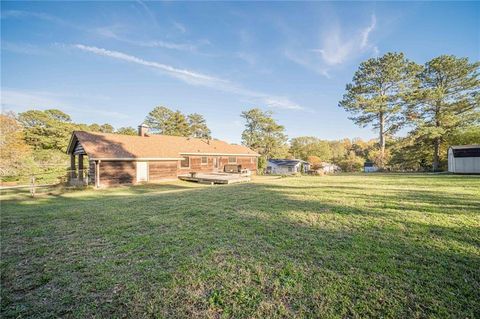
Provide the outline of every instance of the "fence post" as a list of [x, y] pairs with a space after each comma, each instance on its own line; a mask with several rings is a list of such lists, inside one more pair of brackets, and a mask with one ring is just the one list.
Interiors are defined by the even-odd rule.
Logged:
[[31, 178], [30, 193], [32, 198], [35, 197], [35, 175], [32, 175]]

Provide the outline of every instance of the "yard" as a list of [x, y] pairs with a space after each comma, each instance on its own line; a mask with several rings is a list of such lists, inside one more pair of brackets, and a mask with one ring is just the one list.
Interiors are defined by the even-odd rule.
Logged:
[[225, 317], [241, 318], [318, 317], [385, 317], [396, 318], [451, 317], [480, 318], [480, 177], [471, 176], [433, 175], [359, 174], [318, 177], [258, 178], [253, 183], [213, 187], [183, 182], [100, 190], [75, 191], [44, 196], [35, 199], [15, 198], [15, 194], [4, 194], [1, 209], [1, 317], [166, 317], [170, 318]]

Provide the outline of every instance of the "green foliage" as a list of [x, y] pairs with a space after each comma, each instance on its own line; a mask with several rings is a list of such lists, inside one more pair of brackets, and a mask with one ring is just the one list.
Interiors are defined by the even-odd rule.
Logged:
[[272, 117], [272, 111], [263, 111], [257, 108], [242, 112], [241, 117], [246, 120], [245, 129], [242, 134], [242, 144], [254, 150], [263, 156], [267, 158], [283, 157], [287, 155], [288, 151], [286, 144], [287, 138], [284, 132], [285, 128], [277, 123]]
[[295, 158], [306, 160], [310, 156], [314, 156], [318, 157], [322, 161], [328, 161], [332, 159], [332, 152], [331, 147], [329, 142], [321, 140], [315, 137], [304, 136], [290, 139], [290, 152], [293, 156]]
[[197, 113], [194, 113], [187, 116], [187, 120], [190, 128], [190, 134], [191, 136], [196, 138], [211, 139], [211, 132], [206, 123], [206, 121], [202, 115]]
[[354, 115], [349, 118], [362, 127], [372, 123], [373, 128], [378, 130], [379, 134], [379, 146], [382, 154], [384, 153], [386, 137], [391, 136], [399, 130], [404, 122], [403, 115], [403, 107], [407, 95], [416, 84], [416, 74], [420, 68], [419, 66], [405, 58], [403, 53], [388, 53], [381, 57], [373, 58], [361, 63], [353, 78], [353, 83], [346, 85], [346, 93], [338, 105]]
[[265, 157], [261, 156], [259, 158], [258, 156], [257, 162], [258, 172], [259, 174], [263, 174], [267, 166], [267, 159]]
[[23, 125], [26, 143], [31, 146], [36, 150], [43, 149], [65, 150], [69, 141], [72, 130], [79, 129], [79, 126], [71, 122], [70, 116], [59, 110], [52, 109], [43, 111], [37, 110], [30, 110], [19, 114], [18, 117], [19, 122]]
[[153, 131], [153, 133], [159, 134], [190, 137], [207, 138], [207, 139], [211, 138], [211, 133], [209, 128], [207, 127], [206, 122], [203, 116], [196, 113], [186, 116], [180, 111], [175, 111], [163, 106], [158, 106], [151, 111], [146, 118], [145, 122]]
[[442, 148], [447, 136], [458, 130], [468, 126], [480, 124], [480, 62], [470, 63], [468, 58], [459, 58], [449, 55], [442, 55], [426, 63], [424, 69], [418, 76], [420, 84], [418, 88], [408, 99], [409, 105], [407, 112], [408, 117], [412, 122], [414, 128], [410, 133], [412, 139], [424, 145], [429, 145], [433, 156], [432, 165], [433, 171], [442, 168], [440, 164]]
[[[7, 114], [0, 114], [0, 175], [5, 181], [7, 176], [22, 175], [31, 172], [35, 166], [33, 160], [31, 149], [24, 141], [24, 133], [20, 124], [18, 123], [13, 114]], [[11, 178], [8, 180], [16, 180]]]
[[118, 129], [117, 129], [115, 133], [125, 135], [130, 135], [134, 136], [138, 135], [138, 134], [137, 130], [132, 127], [122, 127]]
[[344, 172], [357, 172], [361, 170], [364, 164], [365, 160], [362, 158], [356, 155], [354, 151], [350, 151], [346, 157], [342, 159], [337, 163]]

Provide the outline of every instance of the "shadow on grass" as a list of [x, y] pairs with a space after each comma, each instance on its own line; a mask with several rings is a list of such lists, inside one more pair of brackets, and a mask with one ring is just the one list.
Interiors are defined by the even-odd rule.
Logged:
[[[479, 230], [474, 220], [468, 227], [456, 227], [455, 221], [438, 224], [446, 213], [454, 218], [459, 206], [464, 214], [478, 215], [478, 204], [473, 197], [465, 196], [461, 199], [445, 194], [391, 189], [388, 194], [360, 194], [358, 187], [308, 188], [256, 183], [213, 187], [199, 187], [191, 185], [148, 185], [113, 190], [89, 191], [79, 196], [61, 196], [44, 199], [37, 205], [9, 202], [2, 207], [2, 313], [6, 316], [109, 316], [212, 317], [306, 317], [310, 316], [369, 317], [407, 317], [450, 316], [475, 317], [479, 315]], [[423, 215], [425, 202], [429, 205], [428, 212], [441, 215], [430, 220]]]

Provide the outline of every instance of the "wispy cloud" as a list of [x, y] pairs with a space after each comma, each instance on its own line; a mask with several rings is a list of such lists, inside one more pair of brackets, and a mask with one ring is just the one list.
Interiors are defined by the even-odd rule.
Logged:
[[343, 34], [342, 29], [338, 24], [333, 27], [324, 33], [322, 37], [322, 43], [321, 48], [312, 50], [314, 52], [320, 53], [321, 57], [326, 64], [331, 66], [341, 64], [350, 58], [355, 57], [364, 52], [369, 46], [369, 42], [368, 42], [370, 34], [376, 27], [376, 19], [375, 15], [372, 15], [371, 22], [368, 26], [359, 30], [355, 33], [347, 36]]
[[318, 48], [310, 49], [300, 48], [298, 46], [285, 50], [285, 56], [290, 60], [327, 77], [330, 77], [330, 70], [335, 67], [343, 64], [357, 58], [365, 53], [370, 52], [374, 54], [378, 54], [378, 48], [370, 43], [370, 38], [372, 33], [376, 29], [377, 21], [376, 17], [373, 13], [369, 25], [363, 27], [357, 28], [357, 30], [346, 32], [343, 30], [341, 24], [332, 19], [334, 22], [329, 26], [325, 28], [321, 35]]
[[134, 40], [128, 37], [121, 36], [118, 31], [121, 27], [117, 25], [105, 27], [100, 27], [95, 29], [95, 33], [103, 37], [110, 38], [126, 43], [133, 45], [142, 47], [159, 48], [164, 48], [173, 50], [194, 52], [198, 49], [197, 45], [189, 43], [184, 43], [167, 41], [159, 40], [140, 40], [136, 39]]
[[186, 83], [193, 85], [199, 85], [222, 91], [239, 95], [249, 98], [251, 101], [263, 104], [273, 108], [293, 110], [301, 110], [305, 108], [285, 97], [277, 96], [243, 88], [242, 86], [221, 78], [186, 69], [182, 69], [158, 62], [150, 61], [131, 55], [121, 52], [80, 44], [76, 44], [72, 47], [91, 53], [148, 67], [159, 70], [165, 74], [181, 80]]
[[174, 28], [182, 33], [186, 33], [187, 32], [187, 28], [181, 23], [177, 21], [174, 21], [173, 24]]
[[360, 43], [361, 48], [364, 48], [368, 46], [368, 42], [370, 33], [375, 29], [376, 25], [376, 16], [373, 14], [371, 17], [371, 23], [369, 26], [362, 30], [361, 35], [361, 45]]
[[170, 75], [183, 80], [189, 83], [196, 84], [211, 85], [223, 82], [223, 80], [218, 79], [214, 77], [200, 73], [178, 68], [172, 67], [172, 66], [156, 62], [149, 61], [130, 55], [124, 53], [91, 46], [87, 46], [80, 44], [76, 44], [74, 47], [81, 50], [104, 56], [113, 58], [154, 68], [165, 72]]

